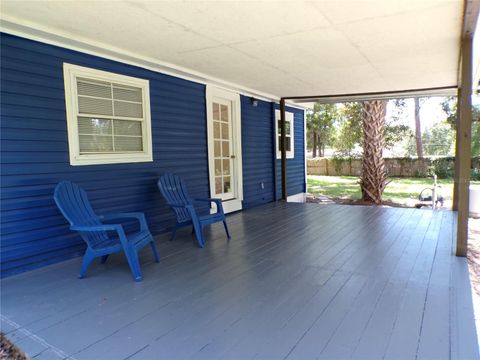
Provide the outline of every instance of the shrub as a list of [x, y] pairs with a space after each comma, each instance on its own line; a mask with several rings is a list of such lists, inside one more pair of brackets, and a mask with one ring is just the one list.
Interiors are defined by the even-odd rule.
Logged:
[[454, 177], [455, 170], [454, 161], [454, 157], [444, 157], [433, 160], [429, 168], [429, 175], [432, 176], [436, 174], [438, 178], [445, 179], [449, 179]]
[[337, 174], [341, 174], [342, 165], [345, 163], [349, 163], [351, 162], [351, 158], [350, 157], [346, 157], [334, 156], [331, 160], [334, 166], [335, 170]]
[[[429, 176], [436, 174], [438, 178], [445, 179], [449, 179], [454, 177], [455, 169], [455, 157], [443, 157], [432, 160], [431, 164], [429, 168]], [[471, 174], [471, 180], [480, 181], [480, 160], [477, 156], [471, 159], [472, 163]]]
[[480, 181], [480, 168], [472, 168], [471, 171], [471, 180], [476, 181]]

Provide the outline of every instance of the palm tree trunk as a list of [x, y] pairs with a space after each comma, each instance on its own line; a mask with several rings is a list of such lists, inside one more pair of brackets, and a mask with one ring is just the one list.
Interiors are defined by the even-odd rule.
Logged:
[[384, 134], [386, 107], [386, 102], [382, 100], [375, 100], [371, 101], [366, 101], [362, 103], [363, 123], [364, 140], [363, 149], [362, 176], [359, 182], [362, 190], [362, 199], [365, 201], [380, 204], [383, 192], [387, 184], [387, 178], [385, 168], [385, 162], [383, 156], [383, 151], [385, 143]]
[[420, 114], [420, 107], [419, 98], [414, 98], [415, 112], [415, 130], [416, 144], [417, 156], [419, 159], [423, 159], [423, 150], [421, 133]]

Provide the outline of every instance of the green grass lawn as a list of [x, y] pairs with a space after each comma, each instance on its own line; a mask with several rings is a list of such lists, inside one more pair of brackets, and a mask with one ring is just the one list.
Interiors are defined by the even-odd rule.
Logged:
[[[360, 187], [358, 184], [359, 177], [341, 176], [324, 176], [308, 175], [307, 180], [307, 191], [314, 195], [322, 195], [330, 197], [348, 199], [361, 199], [361, 194]], [[413, 206], [418, 200], [418, 196], [421, 191], [426, 188], [431, 188], [433, 185], [433, 178], [398, 178], [393, 177], [385, 190], [383, 200]], [[439, 189], [445, 200], [451, 201], [453, 190], [453, 179], [440, 179], [436, 182], [442, 187]], [[476, 184], [480, 184], [480, 182], [471, 182]]]

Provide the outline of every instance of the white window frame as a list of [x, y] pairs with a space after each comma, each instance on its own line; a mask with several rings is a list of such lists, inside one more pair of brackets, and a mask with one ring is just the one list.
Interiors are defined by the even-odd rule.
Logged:
[[[147, 162], [153, 161], [150, 105], [149, 84], [148, 80], [141, 79], [66, 63], [65, 63], [63, 65], [67, 122], [70, 163], [72, 166], [83, 165]], [[142, 89], [142, 105], [143, 109], [142, 132], [142, 138], [143, 152], [110, 153], [106, 154], [99, 153], [89, 154], [80, 154], [78, 123], [78, 106], [77, 79], [79, 77], [93, 80], [110, 82], [122, 85], [137, 87]]]
[[[294, 113], [285, 111], [285, 121], [290, 123], [291, 134], [286, 136], [291, 138], [291, 151], [286, 151], [286, 155], [287, 159], [294, 159], [294, 146], [295, 148], [294, 139], [294, 135], [295, 131], [294, 124]], [[281, 153], [279, 141], [280, 132], [280, 128], [278, 127], [278, 123], [281, 119], [280, 109], [275, 110], [275, 131], [276, 147], [277, 159], [281, 159]]]

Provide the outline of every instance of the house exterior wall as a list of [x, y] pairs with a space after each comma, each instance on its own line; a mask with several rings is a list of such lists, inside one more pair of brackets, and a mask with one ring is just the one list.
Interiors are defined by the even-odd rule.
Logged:
[[243, 168], [244, 208], [256, 206], [268, 202], [274, 201], [274, 164], [273, 139], [274, 123], [272, 119], [272, 104], [264, 101], [259, 101], [257, 107], [252, 106], [251, 102], [249, 97], [241, 96], [242, 118], [242, 146]]
[[[1, 219], [0, 238], [1, 276], [7, 276], [81, 255], [85, 247], [77, 234], [70, 231], [65, 220], [57, 209], [53, 199], [54, 186], [61, 180], [71, 180], [82, 186], [88, 193], [95, 210], [99, 213], [131, 211], [145, 212], [151, 230], [155, 234], [166, 230], [173, 224], [174, 216], [157, 190], [156, 183], [161, 173], [174, 172], [184, 177], [192, 197], [209, 197], [205, 85], [75, 51], [1, 33], [1, 97], [0, 101], [1, 127], [0, 157], [1, 185]], [[64, 62], [149, 80], [154, 162], [102, 165], [71, 166], [69, 161], [63, 71]], [[248, 97], [242, 97], [242, 124], [244, 209], [274, 200], [273, 144], [272, 103], [260, 101], [258, 107], [252, 107]], [[303, 145], [295, 143], [298, 156], [302, 156]]]

